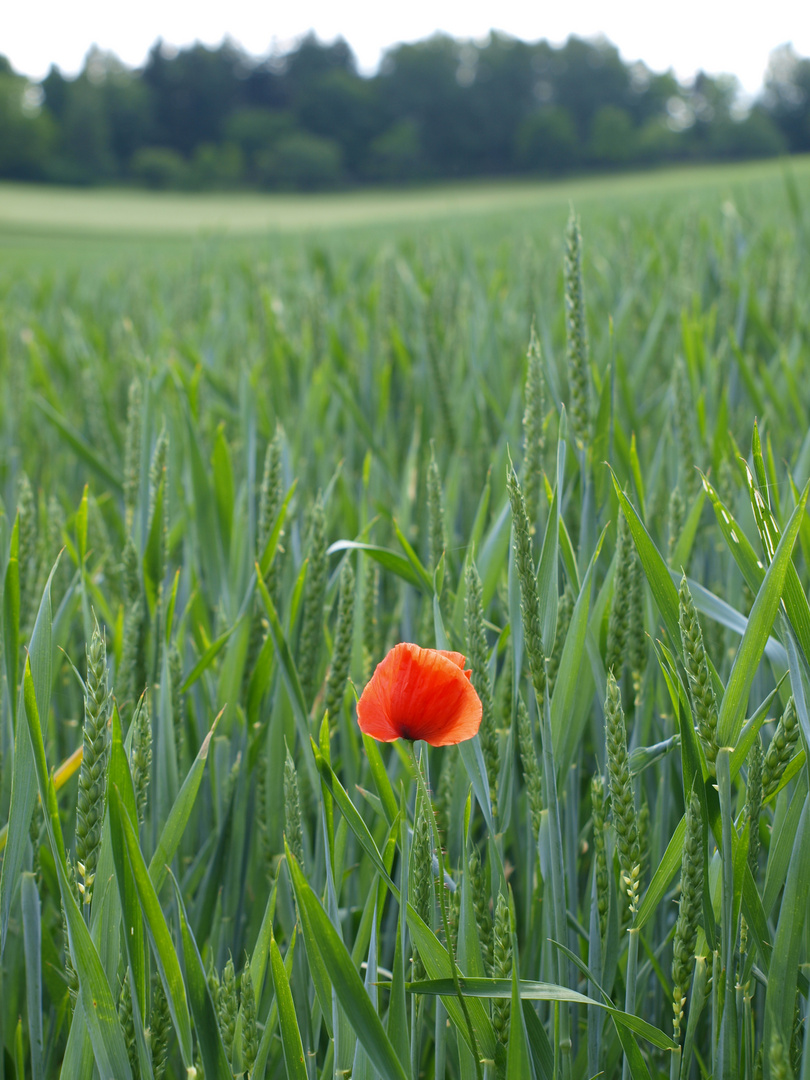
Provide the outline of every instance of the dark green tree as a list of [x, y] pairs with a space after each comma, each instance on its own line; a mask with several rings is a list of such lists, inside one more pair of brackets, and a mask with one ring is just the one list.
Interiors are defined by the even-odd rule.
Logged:
[[28, 81], [14, 73], [5, 57], [0, 56], [0, 177], [18, 180], [34, 180], [47, 178], [54, 135], [52, 119], [40, 107], [41, 91], [37, 94], [37, 88], [29, 85]]
[[791, 45], [784, 45], [773, 52], [770, 59], [762, 105], [785, 138], [789, 152], [797, 153], [810, 151], [810, 58], [800, 58]]

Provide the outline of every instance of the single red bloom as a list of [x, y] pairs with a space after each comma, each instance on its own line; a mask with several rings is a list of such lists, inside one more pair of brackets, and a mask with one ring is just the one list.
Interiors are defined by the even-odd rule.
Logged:
[[380, 741], [390, 742], [400, 738], [425, 741], [434, 746], [455, 744], [473, 737], [478, 731], [482, 717], [482, 704], [470, 681], [471, 671], [463, 669], [466, 659], [461, 653], [423, 648], [411, 643], [400, 643], [392, 649], [378, 666], [358, 701], [357, 714], [361, 731]]

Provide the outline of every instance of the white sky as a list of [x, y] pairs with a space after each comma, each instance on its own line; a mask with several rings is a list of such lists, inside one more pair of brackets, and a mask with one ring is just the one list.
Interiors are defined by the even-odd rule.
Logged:
[[672, 67], [680, 78], [688, 78], [698, 70], [736, 74], [746, 92], [754, 93], [760, 88], [771, 49], [790, 40], [801, 55], [810, 55], [810, 14], [805, 0], [771, 0], [757, 5], [752, 19], [738, 0], [657, 0], [570, 0], [544, 3], [508, 0], [485, 4], [478, 0], [407, 0], [403, 3], [350, 0], [304, 0], [298, 3], [249, 0], [137, 0], [133, 3], [99, 0], [0, 0], [0, 54], [6, 54], [16, 70], [37, 79], [43, 76], [53, 61], [67, 74], [77, 73], [91, 44], [111, 50], [132, 67], [141, 63], [157, 37], [179, 47], [197, 40], [212, 46], [228, 35], [252, 54], [265, 54], [273, 44], [282, 50], [312, 28], [323, 41], [342, 35], [352, 47], [364, 72], [373, 72], [385, 47], [400, 41], [416, 41], [440, 29], [457, 37], [481, 38], [493, 27], [529, 41], [544, 38], [559, 44], [572, 32], [584, 37], [604, 33], [619, 48], [625, 60], [642, 60], [656, 72]]

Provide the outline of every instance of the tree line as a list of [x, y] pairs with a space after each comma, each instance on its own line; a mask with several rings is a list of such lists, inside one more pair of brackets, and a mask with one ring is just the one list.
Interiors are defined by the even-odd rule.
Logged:
[[810, 62], [785, 45], [772, 54], [763, 91], [750, 108], [741, 111], [734, 77], [700, 75], [684, 84], [671, 73], [653, 73], [642, 62], [627, 64], [609, 41], [571, 37], [560, 48], [493, 33], [481, 44], [441, 35], [388, 50], [375, 76], [360, 75], [351, 49], [342, 39], [326, 45], [310, 34], [288, 53], [256, 59], [229, 42], [212, 49], [199, 44], [177, 51], [157, 41], [141, 69], [130, 69], [111, 54], [92, 48], [78, 77], [68, 78], [54, 66], [40, 83], [29, 82], [0, 55], [0, 178], [71, 184], [124, 183], [159, 188], [305, 190], [384, 182], [405, 183], [453, 178], [540, 175], [681, 161], [740, 159], [810, 151]]

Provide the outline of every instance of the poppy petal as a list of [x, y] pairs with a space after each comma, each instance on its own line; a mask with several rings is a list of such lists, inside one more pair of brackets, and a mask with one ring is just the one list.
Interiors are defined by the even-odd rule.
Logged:
[[444, 650], [421, 650], [424, 652], [435, 652], [454, 663], [460, 668], [463, 669], [466, 662], [466, 657], [462, 654], [457, 652]]
[[422, 648], [410, 643], [402, 643], [394, 648], [379, 665], [362, 695], [357, 708], [358, 722], [362, 731], [381, 741], [392, 741], [398, 737], [424, 740], [435, 746], [453, 744], [475, 736], [480, 725], [482, 712], [481, 702], [470, 681], [470, 672], [464, 671], [465, 657], [458, 653]]

